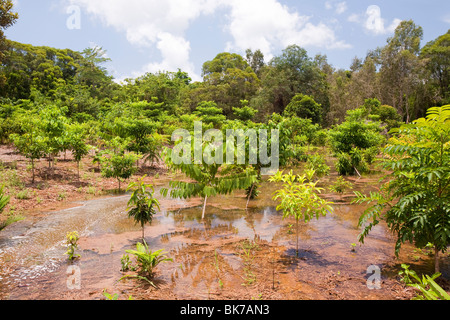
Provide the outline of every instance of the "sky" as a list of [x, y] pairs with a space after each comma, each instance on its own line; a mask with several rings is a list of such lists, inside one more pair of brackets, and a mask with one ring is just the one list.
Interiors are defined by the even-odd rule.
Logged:
[[384, 45], [402, 20], [412, 20], [424, 30], [423, 45], [450, 30], [450, 0], [315, 0], [157, 0], [14, 0], [14, 11], [19, 12], [19, 20], [5, 32], [8, 39], [29, 44], [81, 51], [88, 47], [101, 46], [111, 60], [105, 66], [117, 82], [130, 78], [135, 78], [149, 72], [181, 70], [187, 72], [194, 81], [201, 81], [202, 63], [212, 60], [220, 52], [230, 52], [245, 55], [246, 49], [261, 50], [267, 62], [288, 46], [295, 44], [305, 48], [311, 57], [320, 54], [327, 55], [329, 63], [338, 69], [348, 69], [354, 57], [364, 58], [368, 51]]

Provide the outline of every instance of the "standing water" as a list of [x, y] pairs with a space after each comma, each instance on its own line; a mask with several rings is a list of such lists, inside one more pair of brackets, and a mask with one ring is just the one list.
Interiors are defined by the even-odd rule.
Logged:
[[[335, 202], [334, 212], [325, 217], [300, 226], [300, 253], [296, 258], [294, 221], [282, 217], [271, 197], [277, 186], [263, 182], [259, 199], [252, 201], [248, 210], [244, 210], [247, 200], [240, 194], [213, 198], [209, 202], [206, 219], [202, 221], [201, 199], [187, 200], [163, 199], [158, 188], [154, 191], [161, 203], [161, 211], [154, 217], [153, 224], [145, 227], [145, 239], [152, 250], [164, 249], [174, 261], [159, 266], [155, 282], [158, 288], [137, 286], [138, 282], [130, 280], [117, 281], [126, 273], [121, 272], [121, 259], [127, 249], [135, 249], [135, 244], [141, 240], [141, 228], [127, 217], [126, 206], [130, 195], [83, 202], [77, 207], [50, 213], [38, 219], [28, 220], [12, 225], [0, 233], [0, 299], [102, 299], [104, 288], [110, 293], [122, 293], [124, 299], [129, 295], [144, 299], [210, 299], [223, 298], [246, 299], [256, 298], [277, 299], [402, 299], [401, 287], [396, 278], [400, 263], [406, 262], [414, 265], [417, 271], [432, 273], [431, 259], [411, 256], [413, 248], [406, 246], [398, 261], [394, 256], [395, 240], [384, 225], [376, 226], [364, 246], [355, 245], [360, 231], [356, 224], [365, 207], [349, 204], [349, 197], [323, 194], [329, 200]], [[82, 256], [72, 264], [67, 261], [65, 235], [76, 230], [80, 236], [78, 253]], [[382, 286], [376, 290], [367, 285], [370, 275], [367, 271], [372, 265], [381, 270]], [[378, 177], [358, 181], [354, 189], [366, 192], [374, 189]], [[81, 287], [76, 289], [68, 285], [74, 274], [71, 266], [78, 267]], [[444, 276], [449, 277], [447, 256], [442, 262]]]

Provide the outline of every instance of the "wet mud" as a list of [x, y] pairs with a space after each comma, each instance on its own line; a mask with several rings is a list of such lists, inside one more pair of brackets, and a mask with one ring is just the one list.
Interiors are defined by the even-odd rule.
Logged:
[[[334, 202], [334, 212], [325, 217], [300, 225], [298, 257], [296, 250], [295, 220], [283, 219], [271, 197], [277, 187], [266, 182], [261, 185], [259, 198], [250, 202], [249, 209], [245, 210], [247, 200], [242, 192], [210, 199], [205, 220], [201, 219], [202, 199], [174, 200], [161, 197], [158, 186], [155, 191], [161, 203], [161, 211], [155, 216], [152, 225], [145, 226], [145, 239], [152, 250], [164, 249], [173, 262], [162, 264], [158, 267], [154, 281], [156, 288], [145, 282], [130, 278], [119, 281], [124, 275], [135, 273], [121, 271], [121, 258], [127, 249], [134, 249], [137, 242], [141, 241], [141, 228], [127, 217], [126, 208], [129, 195], [118, 196], [76, 203], [74, 207], [45, 214], [11, 225], [0, 233], [0, 298], [19, 300], [58, 300], [62, 299], [93, 300], [105, 299], [103, 291], [118, 295], [120, 299], [189, 299], [197, 300], [214, 299], [231, 299], [254, 300], [263, 299], [340, 300], [377, 300], [410, 299], [414, 293], [402, 285], [397, 276], [401, 263], [408, 263], [418, 272], [433, 273], [432, 259], [423, 253], [406, 244], [399, 258], [394, 255], [395, 240], [383, 223], [376, 227], [363, 246], [356, 245], [359, 232], [358, 220], [365, 207], [351, 204], [352, 193], [339, 196], [328, 192], [326, 186], [336, 177], [332, 175], [323, 181], [324, 197]], [[82, 256], [72, 263], [67, 262], [65, 236], [69, 231], [76, 231], [81, 235], [77, 252]], [[362, 179], [354, 179], [355, 189], [365, 192], [377, 189], [379, 175]], [[381, 271], [381, 288], [371, 290], [368, 285], [372, 273], [367, 273], [369, 266], [377, 266]], [[443, 277], [448, 279], [450, 275], [448, 255], [441, 259]], [[73, 288], [75, 272], [73, 267], [77, 267], [81, 288]]]

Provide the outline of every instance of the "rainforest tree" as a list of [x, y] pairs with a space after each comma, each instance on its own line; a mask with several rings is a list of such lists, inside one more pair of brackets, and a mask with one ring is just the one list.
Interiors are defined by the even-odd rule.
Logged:
[[429, 109], [427, 117], [418, 120], [411, 124], [403, 125], [390, 140], [384, 151], [383, 167], [392, 172], [383, 186], [381, 191], [367, 195], [356, 192], [357, 197], [356, 203], [373, 203], [361, 217], [359, 225], [364, 228], [359, 238], [362, 244], [372, 228], [382, 220], [386, 221], [389, 227], [397, 236], [395, 251], [397, 256], [403, 243], [408, 242], [412, 243], [419, 248], [423, 248], [430, 243], [435, 247], [435, 271], [439, 273], [439, 252], [445, 253], [450, 243], [450, 112], [450, 106]]

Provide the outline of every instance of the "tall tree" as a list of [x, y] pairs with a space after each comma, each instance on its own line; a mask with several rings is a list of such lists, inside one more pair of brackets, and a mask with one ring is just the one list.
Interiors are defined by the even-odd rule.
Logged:
[[79, 66], [78, 71], [78, 80], [80, 84], [88, 86], [91, 90], [91, 94], [98, 96], [101, 94], [100, 88], [108, 86], [112, 81], [112, 77], [108, 76], [107, 69], [102, 65], [112, 60], [106, 56], [106, 52], [103, 48], [96, 46], [84, 49], [82, 53], [81, 52], [83, 58], [78, 61]]
[[262, 69], [263, 69], [265, 65], [264, 54], [259, 49], [254, 52], [250, 49], [246, 49], [246, 60], [247, 62], [258, 77], [259, 78], [261, 77]]
[[359, 238], [362, 243], [370, 232], [381, 220], [385, 220], [390, 228], [397, 236], [395, 251], [397, 255], [405, 242], [413, 243], [417, 248], [423, 248], [430, 243], [435, 246], [435, 271], [439, 273], [439, 252], [446, 252], [450, 243], [450, 127], [450, 105], [439, 108], [433, 108], [429, 109], [427, 118], [422, 118], [410, 124], [404, 125], [397, 131], [397, 135], [390, 140], [384, 151], [383, 167], [390, 172], [380, 192], [363, 195], [357, 192], [357, 203], [370, 203], [371, 205], [361, 217], [359, 224], [364, 229]]
[[12, 0], [0, 0], [0, 62], [2, 62], [4, 57], [4, 52], [6, 48], [4, 30], [10, 27], [15, 23], [18, 18], [18, 14], [12, 11], [14, 5]]
[[292, 45], [283, 50], [282, 54], [276, 57], [271, 60], [261, 76], [262, 88], [251, 102], [251, 106], [260, 110], [262, 115], [269, 115], [274, 112], [278, 113], [282, 113], [295, 95], [300, 93], [312, 96], [316, 101], [324, 106], [328, 106], [328, 98], [326, 92], [326, 75], [321, 70], [318, 63], [314, 62], [308, 55], [306, 50], [296, 45]]
[[423, 31], [422, 27], [418, 26], [411, 20], [407, 21], [402, 21], [395, 31], [394, 36], [388, 39], [388, 43], [380, 52], [380, 57], [381, 67], [380, 71], [382, 91], [384, 96], [382, 100], [396, 108], [407, 123], [413, 120], [418, 110], [414, 110], [415, 102], [419, 88], [423, 84], [422, 77], [423, 63], [419, 57], [420, 49], [420, 43], [423, 36]]
[[421, 56], [426, 59], [426, 65], [430, 72], [431, 72], [432, 84], [438, 88], [440, 101], [436, 102], [450, 103], [450, 29], [447, 33], [428, 43], [421, 51]]

